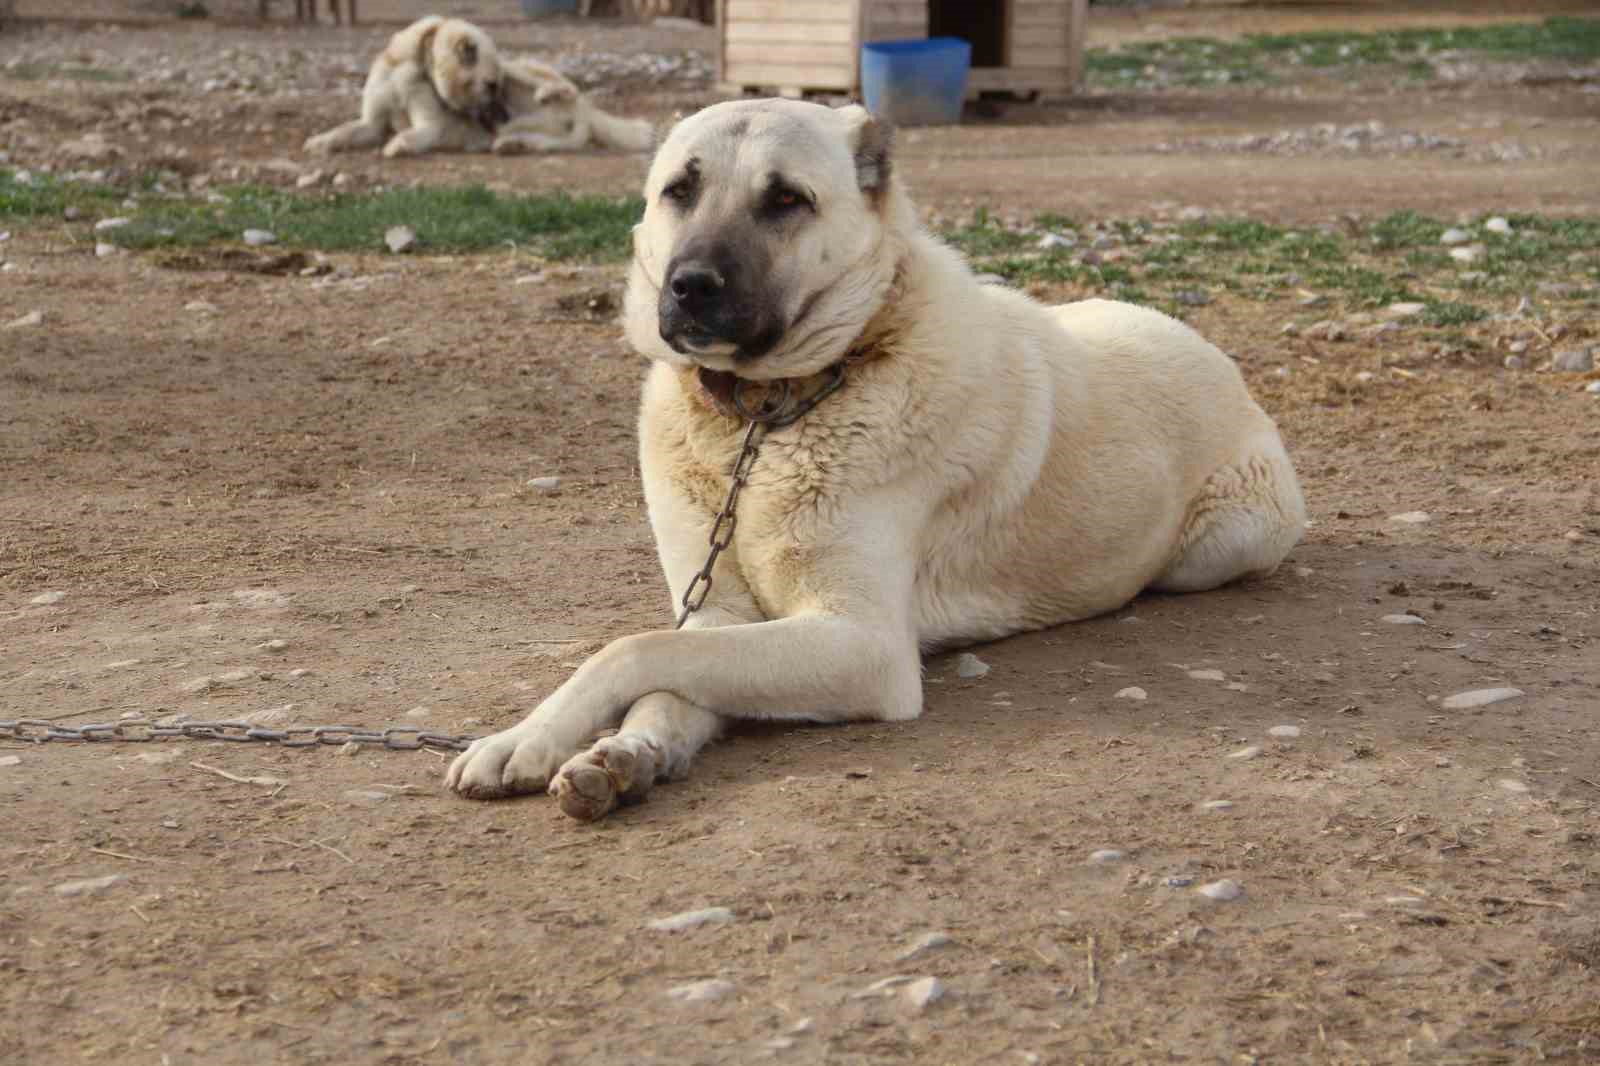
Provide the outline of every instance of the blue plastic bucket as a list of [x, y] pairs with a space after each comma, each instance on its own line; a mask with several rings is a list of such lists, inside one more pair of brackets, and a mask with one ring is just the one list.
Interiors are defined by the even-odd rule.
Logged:
[[871, 112], [901, 126], [958, 124], [971, 62], [971, 43], [951, 36], [925, 39], [871, 42], [862, 46], [861, 77], [864, 101]]
[[522, 13], [529, 17], [535, 17], [575, 13], [578, 8], [578, 0], [521, 0]]

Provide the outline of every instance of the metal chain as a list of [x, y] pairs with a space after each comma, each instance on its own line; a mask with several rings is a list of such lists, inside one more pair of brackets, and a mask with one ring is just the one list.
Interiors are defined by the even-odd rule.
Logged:
[[732, 544], [737, 522], [737, 502], [757, 459], [760, 447], [769, 429], [786, 427], [797, 421], [845, 383], [845, 362], [841, 361], [830, 368], [832, 376], [815, 395], [790, 405], [791, 385], [785, 378], [768, 385], [776, 387], [776, 392], [770, 392], [759, 408], [747, 408], [742, 393], [750, 381], [739, 378], [732, 395], [734, 408], [749, 422], [744, 439], [730, 475], [729, 492], [709, 534], [710, 550], [705, 563], [686, 588], [680, 602], [682, 610], [677, 616], [674, 629], [682, 629], [690, 616], [701, 608], [712, 587], [714, 567], [719, 556]]
[[274, 743], [288, 748], [352, 743], [380, 746], [389, 751], [434, 750], [464, 751], [478, 736], [445, 734], [408, 726], [394, 726], [371, 730], [342, 725], [298, 726], [272, 729], [236, 721], [193, 721], [164, 726], [142, 719], [126, 719], [117, 722], [74, 726], [34, 719], [0, 720], [0, 738], [43, 744], [54, 741], [83, 742], [147, 742], [169, 738]]

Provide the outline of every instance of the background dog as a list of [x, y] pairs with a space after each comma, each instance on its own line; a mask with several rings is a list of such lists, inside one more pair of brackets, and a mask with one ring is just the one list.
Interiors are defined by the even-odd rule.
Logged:
[[550, 66], [531, 59], [502, 60], [500, 99], [507, 117], [496, 129], [493, 150], [501, 154], [577, 150], [593, 144], [625, 151], [644, 152], [652, 148], [654, 132], [649, 121], [619, 118], [599, 108], [567, 78]]
[[308, 139], [303, 150], [315, 154], [382, 145], [386, 157], [440, 150], [484, 150], [492, 145], [494, 127], [507, 116], [500, 101], [500, 63], [494, 44], [486, 33], [467, 21], [429, 15], [395, 34], [372, 64], [362, 94], [361, 117]]
[[[675, 604], [700, 569], [745, 428], [728, 401], [781, 380], [800, 397], [814, 395], [842, 362], [849, 382], [799, 420], [768, 433], [741, 499], [732, 544], [718, 559], [709, 598], [681, 630], [622, 637], [595, 655], [518, 726], [477, 741], [449, 767], [447, 785], [466, 796], [491, 797], [548, 787], [572, 816], [592, 819], [677, 772], [731, 719], [909, 720], [922, 710], [920, 650], [995, 638], [1114, 610], [1145, 588], [1196, 591], [1276, 568], [1303, 532], [1305, 506], [1274, 423], [1252, 400], [1234, 363], [1186, 326], [1155, 311], [1100, 299], [1049, 309], [1006, 287], [979, 284], [961, 256], [924, 231], [891, 169], [889, 132], [858, 106], [837, 110], [795, 101], [740, 101], [713, 106], [676, 125], [651, 164], [623, 316], [629, 342], [651, 361], [640, 419], [641, 469], [652, 528]], [[621, 722], [620, 732], [586, 747], [596, 731]]]

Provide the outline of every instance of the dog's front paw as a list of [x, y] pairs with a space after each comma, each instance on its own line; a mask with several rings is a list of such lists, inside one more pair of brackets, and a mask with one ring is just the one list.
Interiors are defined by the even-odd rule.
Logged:
[[499, 155], [520, 155], [526, 152], [527, 148], [520, 138], [509, 136], [502, 136], [495, 139], [492, 146], [493, 153]]
[[489, 799], [544, 790], [565, 760], [573, 755], [575, 747], [558, 744], [548, 731], [535, 725], [517, 727], [477, 740], [451, 764], [446, 776], [446, 787], [468, 798]]
[[550, 793], [556, 797], [563, 812], [579, 821], [593, 821], [607, 814], [621, 802], [637, 802], [642, 800], [656, 780], [661, 762], [660, 753], [652, 743], [642, 737], [626, 734], [602, 738], [587, 751], [574, 756], [565, 763], [549, 786]]
[[309, 138], [303, 143], [302, 152], [309, 155], [326, 156], [332, 154], [332, 137], [327, 134], [319, 134]]

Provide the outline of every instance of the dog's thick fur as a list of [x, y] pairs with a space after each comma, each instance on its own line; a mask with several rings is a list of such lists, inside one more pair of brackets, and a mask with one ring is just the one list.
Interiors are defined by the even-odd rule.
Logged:
[[502, 154], [579, 150], [592, 144], [632, 152], [647, 152], [653, 145], [653, 127], [648, 121], [616, 117], [597, 107], [585, 93], [553, 67], [528, 58], [502, 59], [500, 98], [506, 117], [496, 128], [492, 148]]
[[465, 20], [428, 16], [396, 33], [372, 63], [362, 93], [361, 117], [308, 139], [303, 150], [314, 155], [383, 145], [383, 155], [390, 157], [441, 150], [482, 151], [493, 145], [493, 129], [505, 115], [499, 100], [501, 64], [492, 40], [483, 30]]
[[[1145, 588], [1191, 592], [1274, 570], [1302, 534], [1305, 512], [1295, 475], [1273, 423], [1251, 399], [1233, 362], [1187, 327], [1154, 311], [1099, 299], [1049, 309], [1006, 287], [979, 284], [959, 255], [922, 230], [890, 167], [888, 134], [863, 110], [786, 101], [717, 104], [678, 124], [658, 152], [649, 174], [624, 313], [629, 342], [652, 361], [640, 418], [641, 473], [661, 560], [676, 604], [702, 563], [744, 427], [725, 410], [731, 373], [755, 384], [785, 378], [802, 394], [815, 393], [824, 370], [849, 357], [848, 383], [794, 424], [768, 433], [740, 502], [733, 546], [719, 557], [709, 598], [683, 629], [623, 637], [597, 653], [518, 726], [475, 742], [448, 770], [447, 785], [466, 796], [490, 797], [549, 788], [570, 815], [592, 819], [681, 771], [727, 719], [899, 720], [917, 717], [922, 705], [920, 652], [1078, 620], [1120, 607]], [[621, 731], [586, 748], [594, 732], [621, 722]]]

